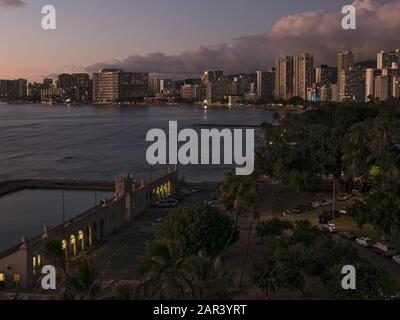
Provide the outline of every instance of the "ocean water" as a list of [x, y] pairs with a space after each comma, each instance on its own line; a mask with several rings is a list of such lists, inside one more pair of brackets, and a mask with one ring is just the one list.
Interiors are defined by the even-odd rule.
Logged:
[[[0, 181], [12, 179], [36, 178], [113, 180], [119, 173], [129, 172], [137, 179], [149, 180], [165, 172], [166, 167], [151, 167], [146, 160], [146, 150], [150, 144], [145, 140], [147, 132], [155, 127], [168, 131], [169, 121], [178, 120], [178, 129], [191, 128], [200, 129], [196, 124], [237, 125], [258, 125], [263, 122], [271, 122], [274, 111], [262, 109], [208, 109], [192, 106], [157, 107], [104, 107], [82, 106], [73, 107], [61, 106], [50, 107], [41, 105], [0, 105]], [[0, 252], [18, 243], [22, 236], [31, 237], [41, 233], [44, 225], [52, 227], [62, 222], [62, 190], [25, 190], [0, 198]], [[94, 206], [95, 202], [106, 195], [100, 193], [76, 191], [64, 191], [65, 217], [70, 218]], [[189, 182], [219, 181], [232, 166], [199, 166], [179, 166], [179, 174]], [[261, 132], [256, 131], [256, 144], [262, 144]]]
[[[147, 180], [163, 172], [165, 168], [153, 168], [146, 162], [146, 151], [150, 143], [145, 141], [147, 132], [154, 128], [168, 129], [168, 122], [172, 120], [178, 121], [178, 129], [191, 128], [198, 129], [197, 124], [246, 124], [258, 125], [265, 121], [271, 121], [274, 111], [262, 109], [204, 109], [200, 107], [189, 106], [173, 107], [103, 107], [81, 106], [76, 107], [58, 106], [51, 107], [40, 105], [0, 105], [0, 181], [21, 178], [42, 178], [113, 179], [118, 173], [127, 172], [133, 174], [135, 178]], [[198, 182], [207, 181], [219, 181], [230, 166], [207, 166], [179, 166], [180, 175], [189, 181]], [[256, 132], [257, 144], [261, 143], [260, 133]]]
[[66, 221], [95, 206], [103, 199], [112, 197], [112, 193], [101, 192], [62, 190], [24, 190], [16, 193], [9, 194], [0, 198], [0, 253], [5, 250], [21, 242], [22, 237], [30, 238], [42, 233], [45, 225], [51, 228], [56, 226], [62, 223], [64, 214]]

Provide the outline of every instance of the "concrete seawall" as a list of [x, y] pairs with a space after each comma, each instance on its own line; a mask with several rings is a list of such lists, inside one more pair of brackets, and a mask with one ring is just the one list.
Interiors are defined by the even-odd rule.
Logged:
[[114, 190], [115, 182], [111, 181], [100, 181], [78, 180], [51, 180], [29, 179], [23, 180], [11, 180], [0, 182], [0, 197], [11, 193], [21, 191], [25, 189], [56, 189], [79, 190], [107, 191], [113, 192]]

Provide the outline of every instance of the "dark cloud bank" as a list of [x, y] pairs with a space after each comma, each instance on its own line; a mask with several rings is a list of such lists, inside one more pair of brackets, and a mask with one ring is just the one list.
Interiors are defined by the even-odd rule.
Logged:
[[374, 58], [379, 50], [399, 47], [400, 33], [400, 0], [386, 4], [381, 4], [374, 0], [356, 0], [352, 3], [357, 9], [357, 30], [343, 30], [341, 26], [343, 15], [339, 12], [318, 11], [306, 12], [281, 18], [273, 27], [271, 31], [263, 34], [242, 37], [234, 40], [228, 44], [221, 44], [210, 46], [199, 46], [175, 55], [167, 55], [163, 53], [153, 53], [143, 56], [134, 54], [121, 61], [102, 62], [92, 65], [87, 68], [90, 72], [96, 71], [104, 67], [118, 67], [131, 71], [142, 71], [174, 77], [197, 75], [208, 69], [221, 69], [227, 73], [246, 72], [269, 68], [277, 56], [284, 55], [295, 55], [304, 52], [314, 53], [317, 63], [326, 63], [335, 64], [335, 58], [338, 50], [352, 49], [358, 60]]

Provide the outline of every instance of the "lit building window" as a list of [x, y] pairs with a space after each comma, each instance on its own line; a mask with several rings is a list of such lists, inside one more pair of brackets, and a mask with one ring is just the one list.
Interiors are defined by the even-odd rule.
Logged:
[[16, 273], [17, 274], [14, 274], [13, 278], [15, 286], [16, 286], [18, 287], [20, 283], [20, 274]]
[[39, 254], [37, 257], [37, 266], [40, 267], [41, 265], [41, 261], [42, 263], [41, 258], [41, 257]]
[[4, 273], [0, 273], [0, 287], [4, 287], [5, 285], [6, 277]]
[[62, 240], [62, 249], [65, 253], [65, 258], [68, 259], [68, 253], [67, 246], [67, 242], [66, 240]]
[[79, 243], [80, 241], [81, 250], [85, 250], [84, 235], [83, 231], [81, 230], [80, 230], [78, 235]]
[[33, 257], [32, 260], [32, 264], [33, 272], [34, 276], [36, 274], [37, 264], [36, 257]]
[[76, 246], [76, 239], [74, 235], [71, 235], [70, 239], [70, 243], [72, 248], [73, 255], [75, 256], [77, 255]]

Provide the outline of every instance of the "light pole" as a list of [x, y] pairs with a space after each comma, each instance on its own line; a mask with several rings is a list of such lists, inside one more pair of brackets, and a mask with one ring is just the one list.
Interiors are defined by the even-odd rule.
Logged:
[[335, 218], [335, 210], [336, 194], [336, 181], [340, 180], [335, 178], [333, 180], [333, 191], [332, 208], [332, 216], [334, 220]]

